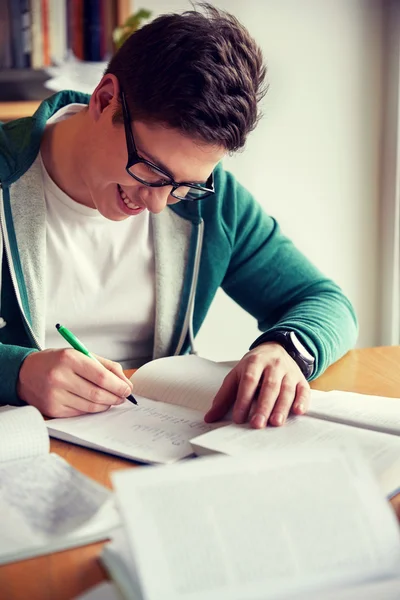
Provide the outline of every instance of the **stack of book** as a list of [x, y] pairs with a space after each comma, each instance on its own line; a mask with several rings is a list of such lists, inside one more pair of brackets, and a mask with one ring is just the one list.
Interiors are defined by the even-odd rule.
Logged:
[[0, 4], [0, 69], [41, 69], [63, 62], [70, 51], [79, 59], [86, 61], [100, 61], [107, 60], [113, 52], [113, 40], [112, 33], [116, 26], [124, 21], [129, 13], [129, 1], [123, 0], [3, 0]]
[[[116, 585], [115, 594], [106, 598], [117, 598], [117, 590], [125, 600], [155, 600], [170, 598], [181, 600], [352, 600], [398, 600], [400, 591], [400, 537], [397, 522], [361, 455], [354, 448], [317, 446], [312, 449], [296, 448], [271, 452], [260, 451], [239, 456], [210, 457], [163, 467], [117, 471], [112, 477], [123, 526], [113, 534], [113, 542], [105, 546], [101, 560]], [[90, 596], [100, 600], [100, 594]]]

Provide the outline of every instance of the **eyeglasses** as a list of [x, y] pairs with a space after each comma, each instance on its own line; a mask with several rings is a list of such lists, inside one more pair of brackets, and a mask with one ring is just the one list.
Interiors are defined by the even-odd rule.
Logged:
[[169, 173], [150, 161], [143, 158], [138, 154], [131, 127], [131, 119], [125, 95], [123, 91], [121, 91], [122, 108], [128, 156], [126, 170], [132, 178], [149, 187], [158, 187], [171, 186], [173, 190], [169, 193], [178, 200], [196, 201], [207, 197], [215, 193], [213, 177], [212, 173], [204, 185], [191, 182], [176, 182]]

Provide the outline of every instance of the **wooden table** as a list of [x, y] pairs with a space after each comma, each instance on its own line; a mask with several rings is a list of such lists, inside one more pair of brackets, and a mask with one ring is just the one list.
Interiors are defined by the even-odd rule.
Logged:
[[[0, 600], [69, 600], [107, 577], [104, 573], [97, 559], [104, 543], [96, 543], [88, 546], [28, 560], [0, 567]], [[363, 393], [400, 397], [400, 347], [385, 347], [350, 351], [346, 356], [328, 369], [324, 375], [314, 382], [312, 387], [322, 390], [338, 389]], [[51, 441], [51, 450], [63, 457], [71, 464], [85, 474], [110, 488], [110, 475], [112, 471], [136, 466], [128, 461], [86, 449], [56, 440]], [[400, 520], [400, 493], [392, 502]]]

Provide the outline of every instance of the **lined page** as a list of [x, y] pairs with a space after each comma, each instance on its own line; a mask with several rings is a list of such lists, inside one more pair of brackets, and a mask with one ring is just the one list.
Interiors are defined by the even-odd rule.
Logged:
[[334, 422], [324, 421], [307, 416], [290, 416], [286, 423], [283, 427], [270, 427], [256, 430], [247, 425], [239, 425], [233, 424], [202, 435], [191, 440], [192, 446], [196, 453], [203, 454], [215, 452], [230, 455], [240, 455], [244, 453], [259, 450], [268, 452], [309, 446], [322, 445], [329, 447], [336, 447], [341, 445], [358, 444], [362, 454], [367, 461], [380, 482], [384, 494], [389, 495], [400, 486], [400, 437], [384, 433], [362, 429]]
[[31, 406], [15, 407], [6, 406], [0, 408], [0, 462], [16, 460], [35, 456], [49, 452], [49, 438], [44, 419], [41, 414], [35, 407]]
[[132, 375], [131, 380], [133, 384], [133, 393], [149, 398], [171, 404], [188, 407], [206, 413], [211, 406], [214, 397], [221, 386], [225, 377], [232, 368], [230, 364], [217, 363], [194, 355], [176, 356], [158, 359], [145, 364], [137, 372]]
[[391, 434], [400, 435], [400, 399], [366, 395], [348, 392], [337, 391], [325, 392], [319, 392], [312, 390], [312, 397], [311, 407], [308, 412], [309, 415], [324, 419], [341, 422], [360, 427], [377, 430]]
[[134, 406], [128, 401], [105, 412], [68, 418], [50, 420], [46, 422], [50, 435], [57, 438], [112, 453], [127, 458], [152, 464], [168, 464], [194, 454], [189, 442], [191, 438], [211, 430], [221, 424], [205, 424], [202, 413], [186, 408], [167, 404], [148, 399], [135, 394], [140, 405]]
[[0, 564], [79, 545], [106, 538], [108, 534], [118, 523], [118, 516], [111, 502], [112, 494], [107, 489], [81, 474], [60, 457], [54, 454], [46, 455], [14, 462], [0, 464], [0, 520], [1, 524], [0, 547]]
[[[263, 453], [248, 454], [244, 457], [215, 457], [173, 465], [167, 469], [157, 468], [113, 473], [113, 480], [143, 594], [146, 599], [171, 598], [178, 600], [243, 600], [267, 600], [283, 593], [297, 597], [303, 592], [371, 580], [375, 577], [390, 577], [397, 573], [400, 560], [400, 540], [397, 522], [364, 463], [353, 449], [347, 453], [321, 448], [318, 453], [304, 449], [275, 453], [268, 457]], [[153, 576], [157, 564], [157, 577]]]

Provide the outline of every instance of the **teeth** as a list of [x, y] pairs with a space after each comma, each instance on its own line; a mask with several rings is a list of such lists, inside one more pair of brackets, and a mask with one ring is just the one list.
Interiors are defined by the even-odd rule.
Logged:
[[126, 206], [132, 210], [134, 210], [140, 208], [140, 206], [132, 203], [127, 196], [120, 186], [118, 186], [121, 197], [123, 200]]

